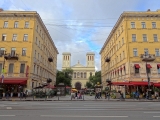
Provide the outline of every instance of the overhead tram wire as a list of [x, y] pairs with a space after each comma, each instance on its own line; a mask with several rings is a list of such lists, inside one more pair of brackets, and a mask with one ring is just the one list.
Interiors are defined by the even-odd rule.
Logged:
[[69, 25], [63, 24], [65, 25], [60, 24], [62, 25], [58, 24], [45, 24], [45, 25], [58, 26], [73, 26], [78, 27], [76, 26], [81, 27], [114, 27], [112, 26], [99, 26], [87, 25]]

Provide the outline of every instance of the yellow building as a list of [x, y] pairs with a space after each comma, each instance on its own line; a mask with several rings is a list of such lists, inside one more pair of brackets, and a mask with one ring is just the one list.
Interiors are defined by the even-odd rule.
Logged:
[[[2, 80], [2, 75], [0, 76], [0, 81], [4, 83], [2, 85], [5, 91], [6, 90], [11, 90], [11, 87], [14, 88], [14, 93], [17, 94], [19, 85], [23, 86], [24, 90], [30, 90], [35, 87], [41, 85], [46, 82], [47, 79], [50, 78], [52, 79], [52, 83], [50, 84], [54, 84], [56, 79], [57, 57], [58, 52], [56, 47], [48, 31], [38, 13], [34, 11], [4, 11], [0, 8], [0, 34], [1, 38], [0, 43], [0, 68], [1, 74], [3, 74], [4, 76], [4, 80]], [[4, 66], [4, 71], [3, 69]]]
[[[102, 83], [105, 88], [108, 83], [105, 81], [110, 81], [111, 79], [112, 85], [127, 86], [134, 86], [132, 87], [135, 91], [135, 86], [140, 86], [142, 85], [147, 87], [148, 83], [147, 81], [148, 81], [147, 77], [146, 70], [148, 71], [151, 83], [151, 85], [153, 84], [156, 86], [160, 86], [159, 81], [160, 83], [160, 27], [160, 10], [155, 11], [151, 11], [149, 10], [145, 12], [123, 12], [116, 23], [104, 44], [100, 52], [101, 56], [101, 63]], [[146, 68], [146, 63], [143, 59], [152, 59], [150, 63], [149, 61]], [[117, 90], [122, 89], [122, 87], [116, 87]], [[146, 57], [145, 55], [144, 53], [146, 53]]]
[[88, 52], [86, 55], [86, 66], [85, 66], [81, 64], [80, 64], [79, 60], [78, 63], [76, 65], [72, 66], [71, 65], [71, 53], [67, 52], [64, 52], [62, 55], [62, 70], [67, 69], [65, 68], [69, 68], [73, 69], [72, 82], [72, 87], [77, 89], [79, 90], [84, 88], [87, 86], [85, 86], [87, 81], [89, 81], [89, 77], [93, 75], [95, 75], [95, 63], [94, 58], [95, 60], [95, 54], [92, 52]]

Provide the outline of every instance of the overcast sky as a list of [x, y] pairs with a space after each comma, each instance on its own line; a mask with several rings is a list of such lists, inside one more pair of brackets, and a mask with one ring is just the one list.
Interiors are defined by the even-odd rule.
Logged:
[[71, 58], [72, 56], [71, 62], [74, 66], [79, 60], [82, 65], [86, 65], [86, 52], [95, 52], [95, 66], [96, 70], [101, 70], [100, 57], [99, 52], [108, 36], [115, 23], [120, 15], [124, 11], [147, 11], [147, 9], [151, 9], [153, 12], [160, 8], [160, 0], [0, 0], [0, 7], [6, 10], [14, 10], [37, 11], [40, 15], [48, 30], [59, 52], [58, 58], [57, 69], [61, 70], [62, 66], [62, 52], [71, 52]]

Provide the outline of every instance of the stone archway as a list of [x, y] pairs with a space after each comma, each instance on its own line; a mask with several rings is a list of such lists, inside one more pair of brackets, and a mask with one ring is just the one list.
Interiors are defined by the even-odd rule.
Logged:
[[75, 88], [78, 90], [81, 90], [81, 83], [80, 82], [76, 82], [75, 84]]

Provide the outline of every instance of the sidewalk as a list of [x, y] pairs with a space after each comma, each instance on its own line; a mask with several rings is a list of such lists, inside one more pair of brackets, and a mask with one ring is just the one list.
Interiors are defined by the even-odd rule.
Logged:
[[109, 101], [113, 101], [117, 102], [121, 101], [132, 102], [160, 102], [160, 99], [156, 100], [158, 99], [149, 100], [145, 99], [135, 100], [137, 99], [122, 99], [124, 100], [116, 99], [111, 99], [109, 100], [104, 98], [104, 97], [100, 99], [95, 99], [95, 96], [92, 96], [84, 95], [84, 99], [82, 96], [82, 99], [73, 99], [71, 100], [71, 96], [69, 95], [65, 95], [67, 96], [60, 96], [58, 97], [56, 96], [52, 98], [38, 98], [28, 97], [25, 99], [26, 98], [21, 99], [17, 97], [9, 98], [9, 100], [8, 100], [5, 98], [0, 99], [0, 101], [106, 101], [106, 102]]

